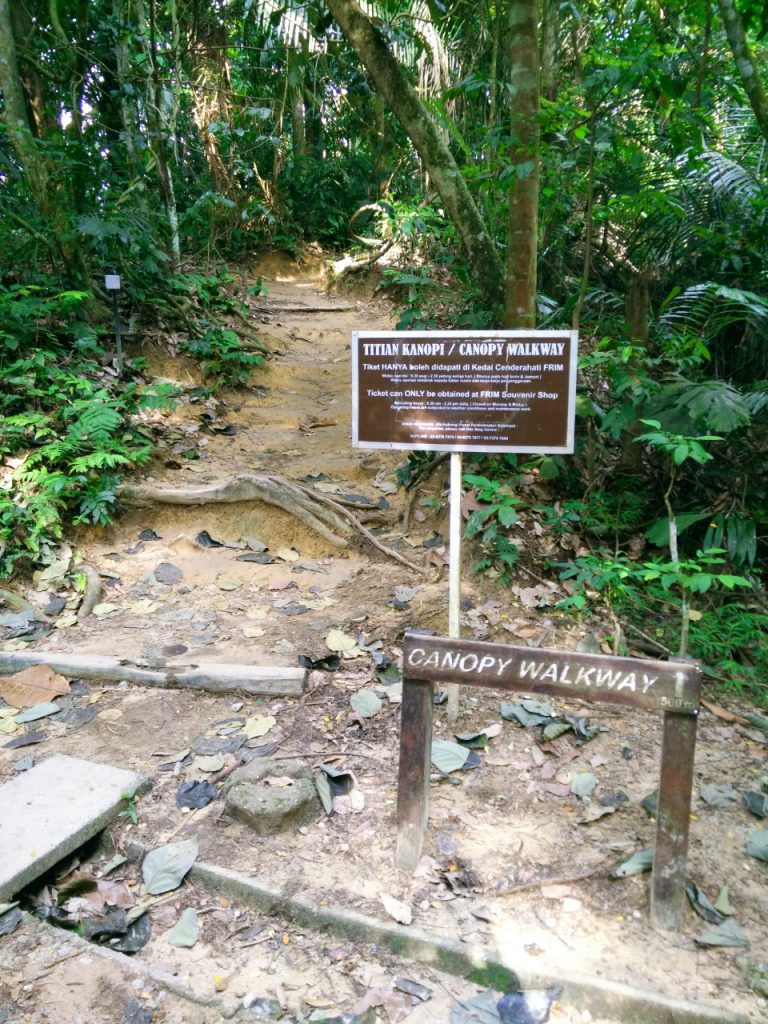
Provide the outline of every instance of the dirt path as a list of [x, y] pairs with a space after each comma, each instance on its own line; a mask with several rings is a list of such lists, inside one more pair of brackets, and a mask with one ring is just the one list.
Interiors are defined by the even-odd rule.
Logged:
[[[403, 877], [392, 866], [399, 693], [377, 677], [374, 655], [397, 660], [402, 632], [408, 625], [446, 631], [447, 581], [420, 577], [361, 542], [342, 552], [285, 512], [256, 502], [214, 506], [153, 506], [131, 510], [105, 534], [85, 533], [76, 539], [86, 561], [100, 571], [105, 590], [96, 614], [76, 626], [64, 610], [58, 629], [30, 649], [117, 655], [146, 666], [217, 662], [294, 667], [299, 656], [326, 657], [328, 632], [338, 628], [364, 645], [360, 657], [346, 659], [337, 673], [312, 672], [304, 697], [267, 699], [80, 683], [62, 702], [63, 713], [35, 726], [45, 735], [38, 746], [0, 750], [0, 781], [13, 775], [22, 756], [64, 753], [140, 770], [154, 781], [134, 824], [122, 822], [114, 836], [118, 849], [135, 840], [149, 847], [197, 834], [202, 860], [265, 878], [281, 889], [385, 918], [382, 895], [408, 902], [418, 927], [503, 951], [530, 969], [578, 971], [736, 1010], [760, 1020], [766, 1006], [745, 984], [738, 949], [699, 949], [692, 941], [705, 924], [689, 912], [680, 936], [651, 936], [647, 925], [648, 875], [609, 882], [606, 868], [621, 855], [652, 845], [654, 824], [639, 804], [656, 786], [661, 728], [652, 715], [558, 704], [589, 717], [601, 733], [581, 748], [565, 737], [541, 751], [531, 731], [506, 722], [475, 770], [459, 773], [433, 790], [427, 866], [418, 878]], [[276, 354], [249, 393], [227, 395], [221, 404], [187, 404], [177, 411], [147, 478], [158, 487], [220, 482], [245, 471], [277, 473], [332, 495], [383, 504], [379, 538], [422, 566], [428, 564], [430, 540], [443, 528], [440, 477], [430, 480], [405, 532], [398, 521], [405, 499], [392, 491], [397, 454], [356, 452], [350, 445], [350, 333], [391, 326], [386, 304], [324, 295], [314, 280], [287, 280], [274, 264], [262, 270], [270, 295], [254, 302], [254, 318]], [[137, 958], [197, 987], [200, 1010], [178, 1010], [170, 996], [154, 1020], [220, 1020], [203, 1002], [219, 989], [236, 999], [250, 992], [278, 999], [289, 1012], [326, 1006], [348, 1011], [363, 994], [406, 968], [387, 955], [290, 931], [187, 885], [174, 900], [153, 912], [156, 936]], [[355, 813], [329, 816], [295, 834], [259, 839], [218, 811], [182, 813], [174, 800], [180, 781], [206, 777], [194, 755], [228, 747], [236, 752], [353, 769], [365, 802]], [[744, 855], [744, 836], [758, 824], [735, 801], [714, 809], [696, 797], [691, 847], [691, 877], [714, 899], [724, 883], [752, 946], [747, 959], [766, 959], [768, 912], [766, 865]], [[466, 571], [464, 628], [477, 637], [538, 646], [575, 647], [587, 630], [540, 608], [515, 603]], [[16, 982], [26, 1021], [119, 1020], [91, 985], [91, 1017], [81, 1008], [44, 1018], [34, 1004], [41, 977], [77, 979], [67, 962], [50, 969], [56, 950], [31, 927], [0, 955]], [[759, 786], [766, 747], [759, 735], [703, 718], [695, 782]], [[450, 1021], [450, 993], [464, 1000], [477, 989], [421, 969], [410, 975], [440, 991], [440, 1001], [411, 1010], [411, 1024]], [[206, 909], [202, 944], [189, 951], [169, 947], [164, 933], [188, 904]], [[570, 793], [571, 775], [590, 770], [598, 777], [595, 797], [614, 798], [615, 812], [589, 823], [588, 806]], [[465, 697], [459, 731], [470, 732], [500, 721], [497, 695]], [[358, 690], [379, 688], [382, 710], [370, 719], [355, 717], [349, 699]], [[243, 741], [242, 723], [253, 716], [272, 716], [276, 722], [266, 735]], [[558, 1005], [551, 1019], [575, 1024], [596, 1018]], [[36, 945], [42, 949], [31, 983], [25, 997], [25, 958]], [[193, 374], [191, 367], [152, 355], [159, 371]], [[274, 562], [238, 561], [263, 546]], [[451, 733], [439, 710], [435, 732], [446, 739]], [[239, 547], [202, 547], [202, 531], [214, 540]], [[261, 942], [253, 948], [234, 938], [238, 930]], [[336, 307], [335, 311], [287, 312], [299, 306]]]

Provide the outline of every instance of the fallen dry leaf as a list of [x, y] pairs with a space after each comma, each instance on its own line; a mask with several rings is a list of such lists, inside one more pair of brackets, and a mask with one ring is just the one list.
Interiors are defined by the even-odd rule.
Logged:
[[123, 712], [117, 708], [106, 708], [98, 714], [100, 718], [108, 722], [114, 722], [119, 720], [123, 716]]
[[246, 618], [255, 621], [259, 621], [266, 618], [269, 610], [267, 606], [259, 605], [253, 605], [246, 608], [245, 613]]
[[278, 558], [286, 562], [295, 562], [299, 560], [300, 556], [299, 552], [293, 548], [281, 547], [274, 552], [276, 558]]
[[0, 694], [7, 704], [20, 709], [48, 702], [56, 696], [68, 694], [70, 690], [69, 682], [46, 665], [36, 665], [7, 677], [0, 679]]
[[258, 638], [264, 636], [266, 632], [264, 628], [256, 626], [242, 626], [242, 632], [246, 638]]
[[107, 617], [119, 611], [120, 609], [118, 605], [107, 602], [103, 602], [95, 606], [92, 611], [92, 614], [97, 617]]
[[265, 716], [254, 716], [247, 719], [242, 730], [248, 739], [254, 739], [265, 735], [273, 728], [276, 723], [276, 719], [270, 715]]
[[409, 925], [412, 921], [412, 910], [409, 904], [400, 901], [386, 894], [381, 894], [381, 900], [385, 909], [390, 916], [399, 923]]

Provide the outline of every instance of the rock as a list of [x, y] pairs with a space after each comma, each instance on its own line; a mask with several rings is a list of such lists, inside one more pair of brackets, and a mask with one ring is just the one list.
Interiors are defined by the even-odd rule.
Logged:
[[768, 998], [768, 963], [764, 962], [760, 962], [747, 957], [742, 957], [737, 960], [737, 964], [741, 969], [746, 982], [749, 988], [764, 998]]
[[259, 835], [270, 835], [295, 828], [315, 820], [321, 815], [322, 809], [311, 771], [304, 765], [287, 764], [266, 758], [252, 762], [237, 769], [225, 785], [225, 802], [227, 810], [232, 816], [248, 825]]
[[243, 1008], [246, 1012], [242, 1018], [248, 1021], [271, 1022], [276, 1022], [282, 1017], [282, 1011], [281, 1004], [274, 999], [260, 998], [250, 995], [243, 999]]

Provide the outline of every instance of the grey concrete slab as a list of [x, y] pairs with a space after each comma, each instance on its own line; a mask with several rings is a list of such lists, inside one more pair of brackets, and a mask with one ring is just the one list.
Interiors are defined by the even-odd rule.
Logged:
[[0, 786], [0, 902], [7, 900], [108, 825], [125, 805], [124, 794], [145, 787], [148, 781], [135, 772], [57, 754]]

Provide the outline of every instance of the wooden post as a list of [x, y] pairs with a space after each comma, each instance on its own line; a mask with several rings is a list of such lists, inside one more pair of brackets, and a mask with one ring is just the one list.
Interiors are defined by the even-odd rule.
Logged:
[[[449, 519], [449, 596], [448, 619], [448, 637], [457, 639], [460, 637], [460, 589], [462, 525], [461, 508], [462, 452], [452, 452], [450, 462]], [[458, 683], [450, 683], [447, 688], [448, 695], [447, 716], [449, 723], [454, 723], [458, 720], [460, 691]]]
[[398, 868], [413, 871], [419, 861], [428, 819], [434, 683], [404, 677], [401, 710], [401, 735], [398, 783], [396, 864]]
[[651, 922], [654, 927], [661, 930], [678, 931], [681, 927], [685, 896], [686, 869], [697, 722], [697, 715], [688, 713], [665, 712], [664, 722], [655, 850], [652, 880], [651, 909]]

